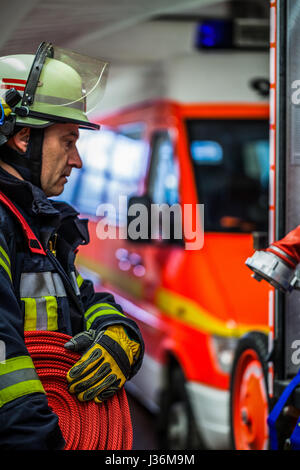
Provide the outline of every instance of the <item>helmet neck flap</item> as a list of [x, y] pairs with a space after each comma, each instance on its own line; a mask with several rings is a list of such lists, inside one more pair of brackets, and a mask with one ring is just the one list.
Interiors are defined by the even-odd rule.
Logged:
[[36, 129], [32, 128], [30, 131], [30, 136], [26, 152], [21, 154], [11, 147], [7, 145], [0, 146], [0, 159], [14, 168], [24, 179], [41, 188], [42, 151], [44, 134], [44, 129]]

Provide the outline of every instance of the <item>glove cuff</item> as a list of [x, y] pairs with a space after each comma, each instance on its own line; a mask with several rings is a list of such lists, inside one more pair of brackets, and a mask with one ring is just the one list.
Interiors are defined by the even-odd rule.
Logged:
[[113, 358], [124, 375], [126, 380], [130, 377], [131, 369], [131, 365], [129, 361], [128, 357], [124, 350], [119, 343], [106, 334], [104, 334], [101, 338], [98, 343], [99, 344], [104, 347]]
[[108, 336], [118, 343], [125, 352], [129, 360], [130, 365], [132, 366], [138, 357], [140, 352], [141, 347], [139, 343], [129, 337], [123, 325], [114, 325], [107, 328], [105, 332], [105, 336]]

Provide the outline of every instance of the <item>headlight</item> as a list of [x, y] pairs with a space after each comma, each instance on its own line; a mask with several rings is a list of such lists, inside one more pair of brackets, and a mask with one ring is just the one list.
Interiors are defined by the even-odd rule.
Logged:
[[238, 343], [238, 338], [228, 337], [213, 335], [211, 338], [212, 347], [214, 356], [214, 358], [222, 372], [226, 373], [230, 373], [235, 351]]

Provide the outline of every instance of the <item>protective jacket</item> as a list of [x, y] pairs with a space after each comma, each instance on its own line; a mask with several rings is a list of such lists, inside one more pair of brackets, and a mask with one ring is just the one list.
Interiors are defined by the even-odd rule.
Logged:
[[68, 204], [48, 199], [42, 190], [27, 181], [19, 180], [0, 168], [0, 191], [10, 199], [23, 216], [41, 244], [46, 254], [32, 252], [19, 222], [9, 209], [0, 202], [0, 339], [0, 351], [5, 350], [5, 362], [0, 362], [0, 449], [62, 449], [65, 443], [58, 425], [58, 418], [48, 406], [46, 395], [24, 343], [24, 330], [44, 330], [59, 331], [72, 336], [86, 329], [104, 328], [113, 324], [122, 324], [141, 345], [141, 352], [132, 372], [133, 376], [140, 367], [144, 350], [143, 340], [135, 322], [125, 316], [120, 305], [116, 304], [112, 295], [108, 293], [96, 293], [91, 281], [83, 279], [76, 269], [75, 264], [76, 252], [79, 246], [89, 243], [87, 220], [78, 218], [78, 213]]

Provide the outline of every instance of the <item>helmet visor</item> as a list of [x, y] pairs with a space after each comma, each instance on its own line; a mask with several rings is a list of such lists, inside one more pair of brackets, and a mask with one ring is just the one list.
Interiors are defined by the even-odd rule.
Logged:
[[39, 108], [39, 103], [47, 113], [56, 115], [60, 107], [61, 111], [57, 114], [69, 114], [70, 118], [82, 115], [86, 116], [98, 106], [104, 93], [108, 71], [108, 63], [104, 61], [51, 45], [46, 56], [36, 89], [34, 99], [34, 104], [33, 108]]

